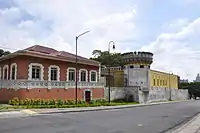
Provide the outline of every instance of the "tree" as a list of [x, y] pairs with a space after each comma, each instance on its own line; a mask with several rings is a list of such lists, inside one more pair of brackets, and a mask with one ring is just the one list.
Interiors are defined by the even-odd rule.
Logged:
[[123, 63], [121, 53], [110, 53], [110, 56], [108, 51], [94, 50], [92, 53], [92, 55], [95, 57], [91, 58], [89, 58], [97, 61], [98, 61], [103, 65], [108, 66], [109, 66], [109, 65], [114, 67], [117, 66], [123, 66]]
[[0, 57], [10, 54], [10, 52], [9, 51], [5, 51], [2, 49], [0, 49]]
[[190, 83], [180, 83], [180, 88], [178, 89], [187, 89], [189, 93], [191, 99], [192, 97], [196, 99], [196, 97], [200, 97], [200, 82], [192, 82]]

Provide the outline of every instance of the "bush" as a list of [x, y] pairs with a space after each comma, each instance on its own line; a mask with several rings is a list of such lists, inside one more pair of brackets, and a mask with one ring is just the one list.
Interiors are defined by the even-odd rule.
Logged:
[[80, 107], [86, 107], [103, 106], [107, 106], [116, 105], [118, 104], [110, 103], [104, 99], [92, 100], [91, 99], [90, 103], [86, 103], [85, 101], [78, 100], [76, 106], [76, 101], [74, 100], [65, 100], [57, 99], [59, 100], [53, 99], [39, 99], [41, 98], [35, 99], [28, 99], [30, 98], [22, 99], [14, 98], [11, 100], [9, 100], [9, 104], [19, 108], [19, 107], [26, 108], [57, 108], [61, 107], [63, 108]]

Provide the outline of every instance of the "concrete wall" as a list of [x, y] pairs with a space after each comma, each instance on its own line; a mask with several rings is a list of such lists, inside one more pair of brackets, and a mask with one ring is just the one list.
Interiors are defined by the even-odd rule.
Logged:
[[[137, 101], [140, 103], [149, 103], [159, 101], [167, 101], [171, 99], [172, 100], [184, 100], [188, 99], [188, 92], [187, 90], [177, 89], [161, 89], [163, 88], [157, 89], [150, 89], [149, 92], [143, 92], [138, 90], [140, 90], [139, 87], [111, 87], [111, 88], [110, 92], [111, 100], [122, 99], [132, 99], [132, 101]], [[105, 88], [104, 95], [107, 100], [108, 98], [108, 88]]]
[[[111, 87], [110, 92], [110, 96], [111, 100], [124, 99], [128, 100], [128, 99], [132, 101], [138, 101], [138, 87]], [[104, 91], [104, 95], [107, 100], [109, 96], [109, 90], [107, 86]]]
[[140, 91], [139, 92], [139, 101], [140, 103], [144, 103], [148, 102], [147, 103], [159, 101], [175, 100], [184, 100], [188, 99], [188, 92], [187, 90], [177, 89], [164, 89], [160, 88], [162, 89], [150, 89], [149, 93], [147, 94], [148, 93], [144, 93]]

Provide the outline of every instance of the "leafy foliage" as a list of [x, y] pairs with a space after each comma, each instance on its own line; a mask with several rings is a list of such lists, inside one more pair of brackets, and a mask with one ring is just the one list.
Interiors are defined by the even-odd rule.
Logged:
[[10, 54], [10, 52], [9, 51], [5, 51], [2, 49], [0, 49], [0, 57]]
[[43, 99], [31, 99], [27, 98], [23, 100], [21, 100], [16, 97], [9, 101], [9, 104], [12, 105], [14, 105], [10, 107], [19, 108], [66, 108], [83, 107], [87, 107], [104, 106], [114, 106], [119, 105], [134, 104], [138, 104], [135, 102], [128, 102], [130, 103], [124, 102], [112, 102], [110, 103], [104, 99], [92, 100], [88, 103], [84, 101], [78, 100], [77, 105], [74, 100], [59, 100], [51, 99], [47, 100]]
[[89, 58], [97, 61], [98, 61], [103, 65], [107, 66], [111, 65], [112, 66], [123, 66], [122, 58], [121, 53], [113, 53], [111, 54], [110, 52], [110, 55], [108, 51], [94, 50], [92, 53], [93, 57], [94, 56], [93, 58]]
[[190, 95], [190, 97], [195, 97], [193, 98], [200, 97], [200, 82], [192, 82], [190, 83], [180, 83], [180, 89], [187, 89]]

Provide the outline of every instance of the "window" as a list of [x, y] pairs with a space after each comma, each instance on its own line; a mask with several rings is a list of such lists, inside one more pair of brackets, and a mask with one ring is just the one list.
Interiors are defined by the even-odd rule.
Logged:
[[153, 79], [153, 85], [156, 86], [156, 81], [157, 80]]
[[51, 80], [57, 80], [57, 75], [58, 75], [57, 71], [58, 72], [57, 68], [51, 68]]
[[163, 85], [165, 85], [164, 80], [163, 81]]
[[48, 77], [49, 81], [59, 81], [60, 79], [60, 70], [59, 66], [54, 65], [50, 65], [48, 68]]
[[44, 80], [44, 66], [42, 64], [36, 63], [31, 63], [29, 64], [28, 75], [28, 80]]
[[68, 81], [75, 81], [75, 69], [68, 69]]
[[5, 65], [3, 68], [3, 78], [4, 80], [8, 80], [8, 65]]
[[7, 78], [8, 69], [6, 67], [4, 70], [4, 79], [8, 79]]
[[131, 64], [130, 68], [134, 68], [133, 64], [132, 66]]
[[32, 79], [36, 79], [40, 80], [41, 78], [41, 70], [40, 66], [32, 66]]
[[12, 71], [11, 74], [11, 79], [14, 80], [15, 78], [15, 66], [13, 66], [11, 70]]
[[159, 86], [159, 79], [157, 79], [157, 86]]
[[162, 80], [160, 80], [160, 84], [162, 87]]
[[97, 81], [97, 72], [92, 70], [91, 72], [90, 70], [90, 81], [95, 82]]
[[140, 65], [140, 68], [144, 68], [144, 65]]
[[86, 81], [86, 71], [85, 70], [81, 70], [81, 74], [80, 79], [82, 81]]
[[10, 69], [10, 79], [12, 80], [16, 80], [17, 72], [17, 64], [16, 63], [12, 63]]

